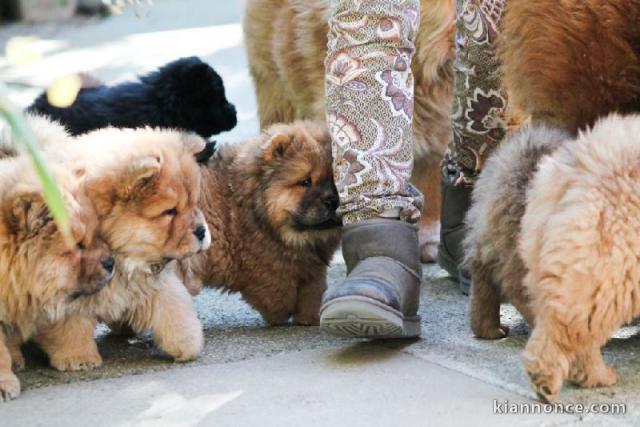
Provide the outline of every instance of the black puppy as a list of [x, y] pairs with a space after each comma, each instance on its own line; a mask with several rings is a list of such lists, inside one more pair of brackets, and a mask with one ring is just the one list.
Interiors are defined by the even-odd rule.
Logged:
[[194, 132], [205, 138], [233, 128], [237, 122], [235, 106], [227, 101], [222, 79], [210, 66], [194, 56], [177, 60], [167, 64], [155, 71], [140, 77], [138, 82], [129, 82], [109, 87], [103, 85], [81, 89], [74, 103], [69, 108], [57, 108], [48, 103], [46, 94], [41, 94], [26, 111], [50, 117], [65, 126], [71, 135], [79, 135], [93, 130], [110, 126], [121, 128], [137, 128], [146, 126], [177, 129]]

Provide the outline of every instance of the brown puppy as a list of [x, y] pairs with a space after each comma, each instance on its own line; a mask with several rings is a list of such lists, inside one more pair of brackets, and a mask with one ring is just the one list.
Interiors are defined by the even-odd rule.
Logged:
[[[324, 63], [326, 52], [330, 0], [248, 0], [244, 24], [250, 70], [255, 84], [261, 127], [281, 122], [290, 122], [296, 119], [325, 120], [325, 95]], [[437, 249], [440, 211], [439, 163], [452, 136], [450, 120], [452, 99], [455, 4], [452, 0], [422, 0], [420, 22], [412, 68], [415, 81], [414, 138], [415, 164], [413, 181], [424, 195], [426, 201], [420, 231], [423, 261], [433, 260]]]
[[575, 143], [565, 144], [541, 162], [527, 196], [527, 207], [523, 217], [520, 253], [528, 272], [524, 281], [525, 288], [531, 297], [531, 307], [535, 315], [535, 326], [523, 354], [523, 361], [535, 390], [543, 400], [551, 401], [557, 396], [566, 378], [583, 387], [607, 386], [616, 383], [616, 372], [603, 361], [601, 349], [617, 329], [640, 315], [640, 263], [640, 238], [638, 225], [640, 220], [640, 116], [621, 117], [613, 115], [596, 123], [593, 129], [580, 134]]
[[529, 305], [529, 299], [522, 284], [526, 271], [517, 247], [521, 230], [520, 223], [525, 210], [527, 191], [541, 158], [553, 152], [571, 136], [566, 132], [544, 127], [525, 127], [518, 133], [507, 139], [489, 158], [474, 187], [471, 206], [466, 219], [468, 230], [465, 242], [466, 262], [473, 281], [470, 312], [471, 329], [478, 338], [497, 339], [506, 336], [508, 328], [500, 323], [500, 304], [504, 301], [514, 305], [532, 326], [534, 318]]
[[240, 293], [247, 302], [260, 312], [266, 322], [272, 325], [285, 324], [291, 316], [299, 324], [318, 324], [321, 298], [326, 286], [326, 268], [338, 245], [340, 236], [340, 222], [336, 215], [338, 200], [332, 178], [330, 142], [325, 127], [309, 122], [297, 122], [290, 125], [275, 125], [267, 129], [260, 138], [237, 145], [222, 146], [206, 166], [201, 167], [202, 185], [201, 204], [212, 233], [213, 244], [205, 254], [195, 256], [185, 261], [193, 280], [203, 281], [206, 285]]
[[611, 112], [640, 112], [640, 0], [510, 0], [507, 5], [498, 51], [503, 64], [504, 83], [509, 92], [511, 103], [535, 121], [541, 121], [575, 132], [593, 124], [597, 119]]
[[[201, 138], [172, 131], [104, 129], [58, 144], [47, 145], [46, 151], [57, 154], [60, 161], [68, 165], [73, 160], [72, 170], [83, 173], [87, 195], [95, 205], [100, 223], [99, 230], [115, 254], [116, 272], [112, 285], [98, 296], [83, 300], [83, 316], [74, 316], [51, 326], [39, 334], [37, 340], [49, 355], [53, 366], [62, 370], [86, 369], [102, 364], [93, 337], [95, 324], [97, 319], [110, 323], [127, 323], [137, 332], [151, 330], [158, 346], [174, 359], [181, 361], [197, 358], [203, 343], [202, 328], [193, 308], [191, 298], [178, 276], [174, 260], [184, 258], [208, 248], [211, 239], [202, 213], [197, 207], [200, 191], [200, 172], [193, 155], [205, 147]], [[37, 135], [46, 134], [46, 129], [36, 129]], [[53, 126], [52, 133], [57, 125], [40, 122], [44, 126]]]
[[69, 248], [51, 217], [42, 199], [40, 185], [27, 158], [19, 157], [0, 161], [0, 275], [3, 279], [0, 285], [0, 401], [17, 397], [20, 392], [20, 384], [12, 369], [19, 370], [25, 365], [19, 347], [22, 342], [37, 333], [41, 327], [64, 318], [79, 309], [84, 299], [98, 292], [107, 285], [113, 274], [113, 259], [107, 246], [98, 236], [98, 219], [92, 205], [84, 194], [78, 178], [63, 168], [52, 168], [69, 210], [73, 237], [77, 242], [77, 246]]

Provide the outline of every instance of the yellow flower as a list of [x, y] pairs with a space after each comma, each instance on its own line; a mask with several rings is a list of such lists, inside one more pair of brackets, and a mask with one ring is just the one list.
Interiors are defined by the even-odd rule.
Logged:
[[82, 86], [82, 80], [78, 75], [72, 74], [74, 75], [68, 75], [57, 79], [47, 90], [47, 97], [48, 101], [52, 106], [60, 108], [66, 108], [73, 104]]

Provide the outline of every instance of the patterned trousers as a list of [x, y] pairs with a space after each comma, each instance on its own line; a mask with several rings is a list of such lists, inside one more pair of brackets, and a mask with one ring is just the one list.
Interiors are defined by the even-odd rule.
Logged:
[[[328, 49], [325, 65], [326, 79], [327, 120], [332, 138], [334, 165], [334, 178], [340, 198], [340, 211], [346, 224], [379, 217], [396, 217], [409, 222], [417, 222], [424, 201], [421, 194], [409, 182], [413, 165], [412, 143], [413, 77], [410, 66], [413, 54], [420, 13], [420, 0], [334, 0], [329, 24]], [[500, 87], [497, 61], [494, 48], [505, 0], [457, 0], [457, 20], [455, 97], [452, 121], [454, 138], [446, 153], [442, 171], [456, 183], [470, 183], [481, 167], [482, 161], [504, 137], [506, 126], [504, 114], [507, 99]]]
[[501, 20], [507, 0], [457, 0], [456, 41], [456, 53], [454, 65], [454, 102], [452, 118], [453, 140], [448, 149], [442, 162], [444, 179], [448, 179], [457, 185], [472, 185], [474, 179], [481, 171], [484, 161], [504, 138], [508, 125], [505, 113], [507, 106], [507, 95], [501, 86], [499, 71], [499, 63], [496, 53], [495, 46]]

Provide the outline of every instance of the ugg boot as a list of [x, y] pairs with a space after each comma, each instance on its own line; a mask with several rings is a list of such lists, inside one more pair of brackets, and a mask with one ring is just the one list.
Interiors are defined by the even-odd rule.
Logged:
[[323, 330], [336, 335], [373, 338], [391, 338], [416, 337], [420, 335], [420, 318], [417, 314], [422, 273], [419, 258], [417, 227], [399, 220], [385, 219], [375, 219], [344, 226], [342, 247], [348, 275], [344, 282], [329, 289], [325, 293], [320, 315], [320, 325]]
[[440, 241], [438, 249], [437, 261], [441, 268], [447, 271], [453, 278], [459, 282], [461, 293], [469, 295], [471, 284], [470, 276], [466, 270], [459, 268], [464, 257], [463, 242], [466, 233], [465, 218], [471, 204], [472, 187], [465, 185], [455, 186], [448, 177], [442, 177], [441, 184], [441, 222]]

